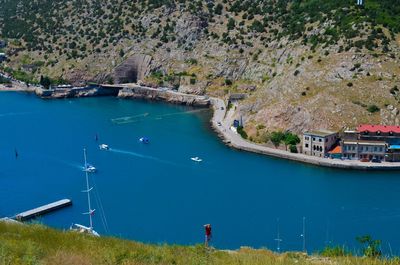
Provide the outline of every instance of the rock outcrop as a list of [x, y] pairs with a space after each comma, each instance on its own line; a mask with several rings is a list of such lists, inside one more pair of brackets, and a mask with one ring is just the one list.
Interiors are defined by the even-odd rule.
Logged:
[[124, 88], [119, 91], [118, 97], [123, 98], [128, 98], [145, 99], [152, 100], [163, 101], [175, 104], [179, 104], [191, 106], [202, 107], [208, 107], [210, 104], [210, 99], [205, 96], [201, 96], [185, 94], [169, 90], [156, 89], [145, 87], [137, 86], [133, 86], [135, 87]]
[[148, 55], [142, 54], [137, 54], [130, 57], [118, 66], [115, 69], [113, 75], [114, 83], [120, 84], [125, 83], [137, 82], [139, 80], [143, 80], [145, 76], [149, 74], [150, 70], [150, 66], [152, 61], [152, 57]]

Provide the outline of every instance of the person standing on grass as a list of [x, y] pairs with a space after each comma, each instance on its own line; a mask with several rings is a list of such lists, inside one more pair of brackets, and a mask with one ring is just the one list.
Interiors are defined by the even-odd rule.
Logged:
[[212, 234], [212, 229], [210, 224], [206, 224], [205, 226], [204, 224], [205, 232], [205, 247], [208, 247], [209, 241], [211, 240]]

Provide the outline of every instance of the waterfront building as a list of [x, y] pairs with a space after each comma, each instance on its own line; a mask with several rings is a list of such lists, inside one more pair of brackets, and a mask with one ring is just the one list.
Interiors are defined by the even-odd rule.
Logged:
[[247, 98], [247, 94], [241, 93], [233, 93], [229, 95], [229, 102], [238, 101], [242, 100]]
[[378, 125], [363, 124], [358, 126], [355, 131], [345, 131], [343, 134], [343, 139], [341, 143], [342, 149], [342, 157], [346, 159], [352, 159], [357, 160], [378, 162], [381, 161], [387, 161], [396, 162], [400, 161], [400, 126]]
[[357, 128], [357, 132], [359, 136], [358, 139], [363, 140], [383, 141], [387, 143], [389, 145], [400, 145], [400, 126], [375, 125], [363, 124], [365, 125], [359, 125]]
[[341, 145], [342, 147], [342, 156], [344, 159], [359, 160], [367, 162], [368, 161], [374, 161], [378, 162], [384, 160], [386, 154], [387, 148], [387, 144], [383, 141], [359, 140], [343, 140]]
[[328, 152], [329, 156], [329, 157], [333, 159], [333, 158], [340, 159], [342, 158], [342, 147], [340, 145], [336, 145], [338, 146], [335, 146], [332, 150]]
[[302, 153], [308, 155], [320, 157], [325, 157], [332, 148], [338, 141], [338, 135], [336, 132], [321, 130], [319, 131], [304, 132], [303, 136]]

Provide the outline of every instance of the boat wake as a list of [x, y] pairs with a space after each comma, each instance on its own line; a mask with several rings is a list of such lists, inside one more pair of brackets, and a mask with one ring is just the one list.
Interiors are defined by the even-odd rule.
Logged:
[[[145, 120], [149, 115], [149, 113], [145, 113], [143, 114], [139, 114], [139, 115], [123, 117], [111, 119], [112, 122], [119, 125], [138, 122]], [[194, 110], [183, 112], [178, 112], [170, 113], [154, 116], [153, 120], [158, 120], [179, 115], [184, 115], [206, 111], [209, 109], [196, 109], [198, 110]]]
[[110, 148], [109, 151], [112, 152], [128, 155], [140, 158], [147, 159], [170, 165], [179, 166], [179, 165], [172, 162], [166, 160], [160, 159], [156, 157], [145, 155], [130, 151], [118, 149]]
[[0, 113], [0, 117], [16, 116], [25, 115], [31, 114], [34, 112], [11, 112], [9, 113]]
[[208, 109], [197, 109], [195, 110], [194, 110], [183, 112], [168, 113], [166, 114], [156, 116], [155, 119], [159, 120], [165, 118], [169, 118], [167, 117], [174, 116], [183, 115], [197, 113], [201, 112], [208, 111]]
[[123, 124], [137, 122], [142, 120], [148, 116], [150, 114], [148, 113], [138, 114], [140, 115], [129, 116], [123, 117], [111, 119], [112, 122], [116, 124]]

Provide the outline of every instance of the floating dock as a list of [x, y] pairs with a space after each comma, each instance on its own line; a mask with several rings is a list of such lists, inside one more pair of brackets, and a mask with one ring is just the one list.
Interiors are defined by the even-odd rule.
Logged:
[[58, 201], [42, 206], [23, 212], [16, 215], [15, 218], [16, 219], [20, 221], [24, 221], [53, 211], [72, 205], [72, 200], [68, 199], [63, 199]]

